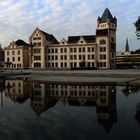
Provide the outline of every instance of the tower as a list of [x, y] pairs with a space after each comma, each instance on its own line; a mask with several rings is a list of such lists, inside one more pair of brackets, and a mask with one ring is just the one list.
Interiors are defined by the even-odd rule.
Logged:
[[129, 47], [128, 38], [126, 39], [125, 52], [129, 52]]
[[114, 18], [107, 7], [100, 18], [100, 15], [97, 20], [96, 38], [96, 66], [100, 69], [115, 69], [116, 67], [116, 38], [117, 20], [115, 16]]

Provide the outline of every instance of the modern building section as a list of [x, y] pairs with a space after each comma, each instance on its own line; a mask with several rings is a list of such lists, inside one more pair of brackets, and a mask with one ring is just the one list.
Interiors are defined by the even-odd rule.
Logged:
[[116, 58], [116, 65], [118, 69], [123, 69], [136, 68], [140, 68], [140, 53], [139, 52], [137, 53], [133, 53], [129, 50], [129, 46], [128, 39], [126, 39], [125, 51], [121, 52], [118, 52]]
[[109, 69], [115, 69], [116, 67], [116, 37], [117, 21], [116, 17], [112, 17], [111, 13], [110, 13], [109, 9], [106, 9], [101, 17], [98, 17], [97, 24], [96, 35], [89, 35], [69, 36], [68, 39], [69, 40], [63, 39], [59, 42], [57, 40], [52, 34], [49, 34], [37, 28], [35, 30], [31, 35], [29, 39], [30, 43], [33, 47], [32, 48], [32, 57], [31, 64], [30, 64], [32, 68], [54, 69], [67, 69], [88, 67], [88, 68]]
[[21, 69], [25, 68], [29, 68], [29, 62], [30, 62], [29, 60], [30, 56], [29, 58], [30, 52], [30, 45], [25, 42], [24, 41], [19, 39], [19, 40], [11, 42], [9, 46], [4, 48], [4, 55], [5, 67], [8, 68]]

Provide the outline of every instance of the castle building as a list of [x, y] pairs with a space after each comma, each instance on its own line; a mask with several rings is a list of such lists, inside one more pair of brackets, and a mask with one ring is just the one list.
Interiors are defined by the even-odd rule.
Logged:
[[4, 55], [5, 67], [8, 68], [29, 68], [30, 56], [31, 56], [30, 52], [30, 48], [29, 44], [28, 44], [22, 40], [19, 39], [19, 40], [11, 42], [9, 46], [4, 48]]
[[54, 69], [69, 69], [83, 67], [93, 68], [104, 69], [115, 69], [116, 67], [116, 37], [117, 21], [116, 17], [112, 17], [112, 16], [108, 8], [102, 13], [104, 14], [100, 17], [98, 17], [97, 22], [96, 35], [89, 35], [69, 36], [67, 41], [63, 38], [59, 43], [57, 40], [52, 34], [47, 33], [43, 31], [38, 28], [36, 28], [29, 38], [30, 44], [32, 44], [32, 53], [30, 63], [30, 67], [33, 68]]

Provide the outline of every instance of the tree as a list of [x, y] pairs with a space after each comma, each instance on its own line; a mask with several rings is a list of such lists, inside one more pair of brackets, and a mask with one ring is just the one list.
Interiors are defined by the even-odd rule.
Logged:
[[136, 31], [135, 31], [138, 41], [140, 38], [140, 15], [138, 18], [134, 23], [134, 24]]

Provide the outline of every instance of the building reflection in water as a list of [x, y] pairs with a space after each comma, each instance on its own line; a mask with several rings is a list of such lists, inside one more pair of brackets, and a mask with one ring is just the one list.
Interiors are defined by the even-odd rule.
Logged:
[[52, 107], [59, 101], [68, 106], [91, 106], [96, 107], [96, 111], [98, 116], [98, 120], [99, 124], [103, 125], [107, 133], [111, 129], [113, 124], [117, 122], [116, 100], [116, 86], [114, 85], [99, 85], [95, 84], [91, 85], [80, 85], [76, 84], [72, 85], [62, 84], [49, 84], [37, 83], [29, 81], [19, 80], [6, 80], [5, 85], [10, 88], [5, 88], [5, 96], [10, 97], [13, 102], [23, 103], [28, 99], [30, 99], [30, 103], [32, 108], [36, 113], [38, 115], [39, 115], [46, 110]]

